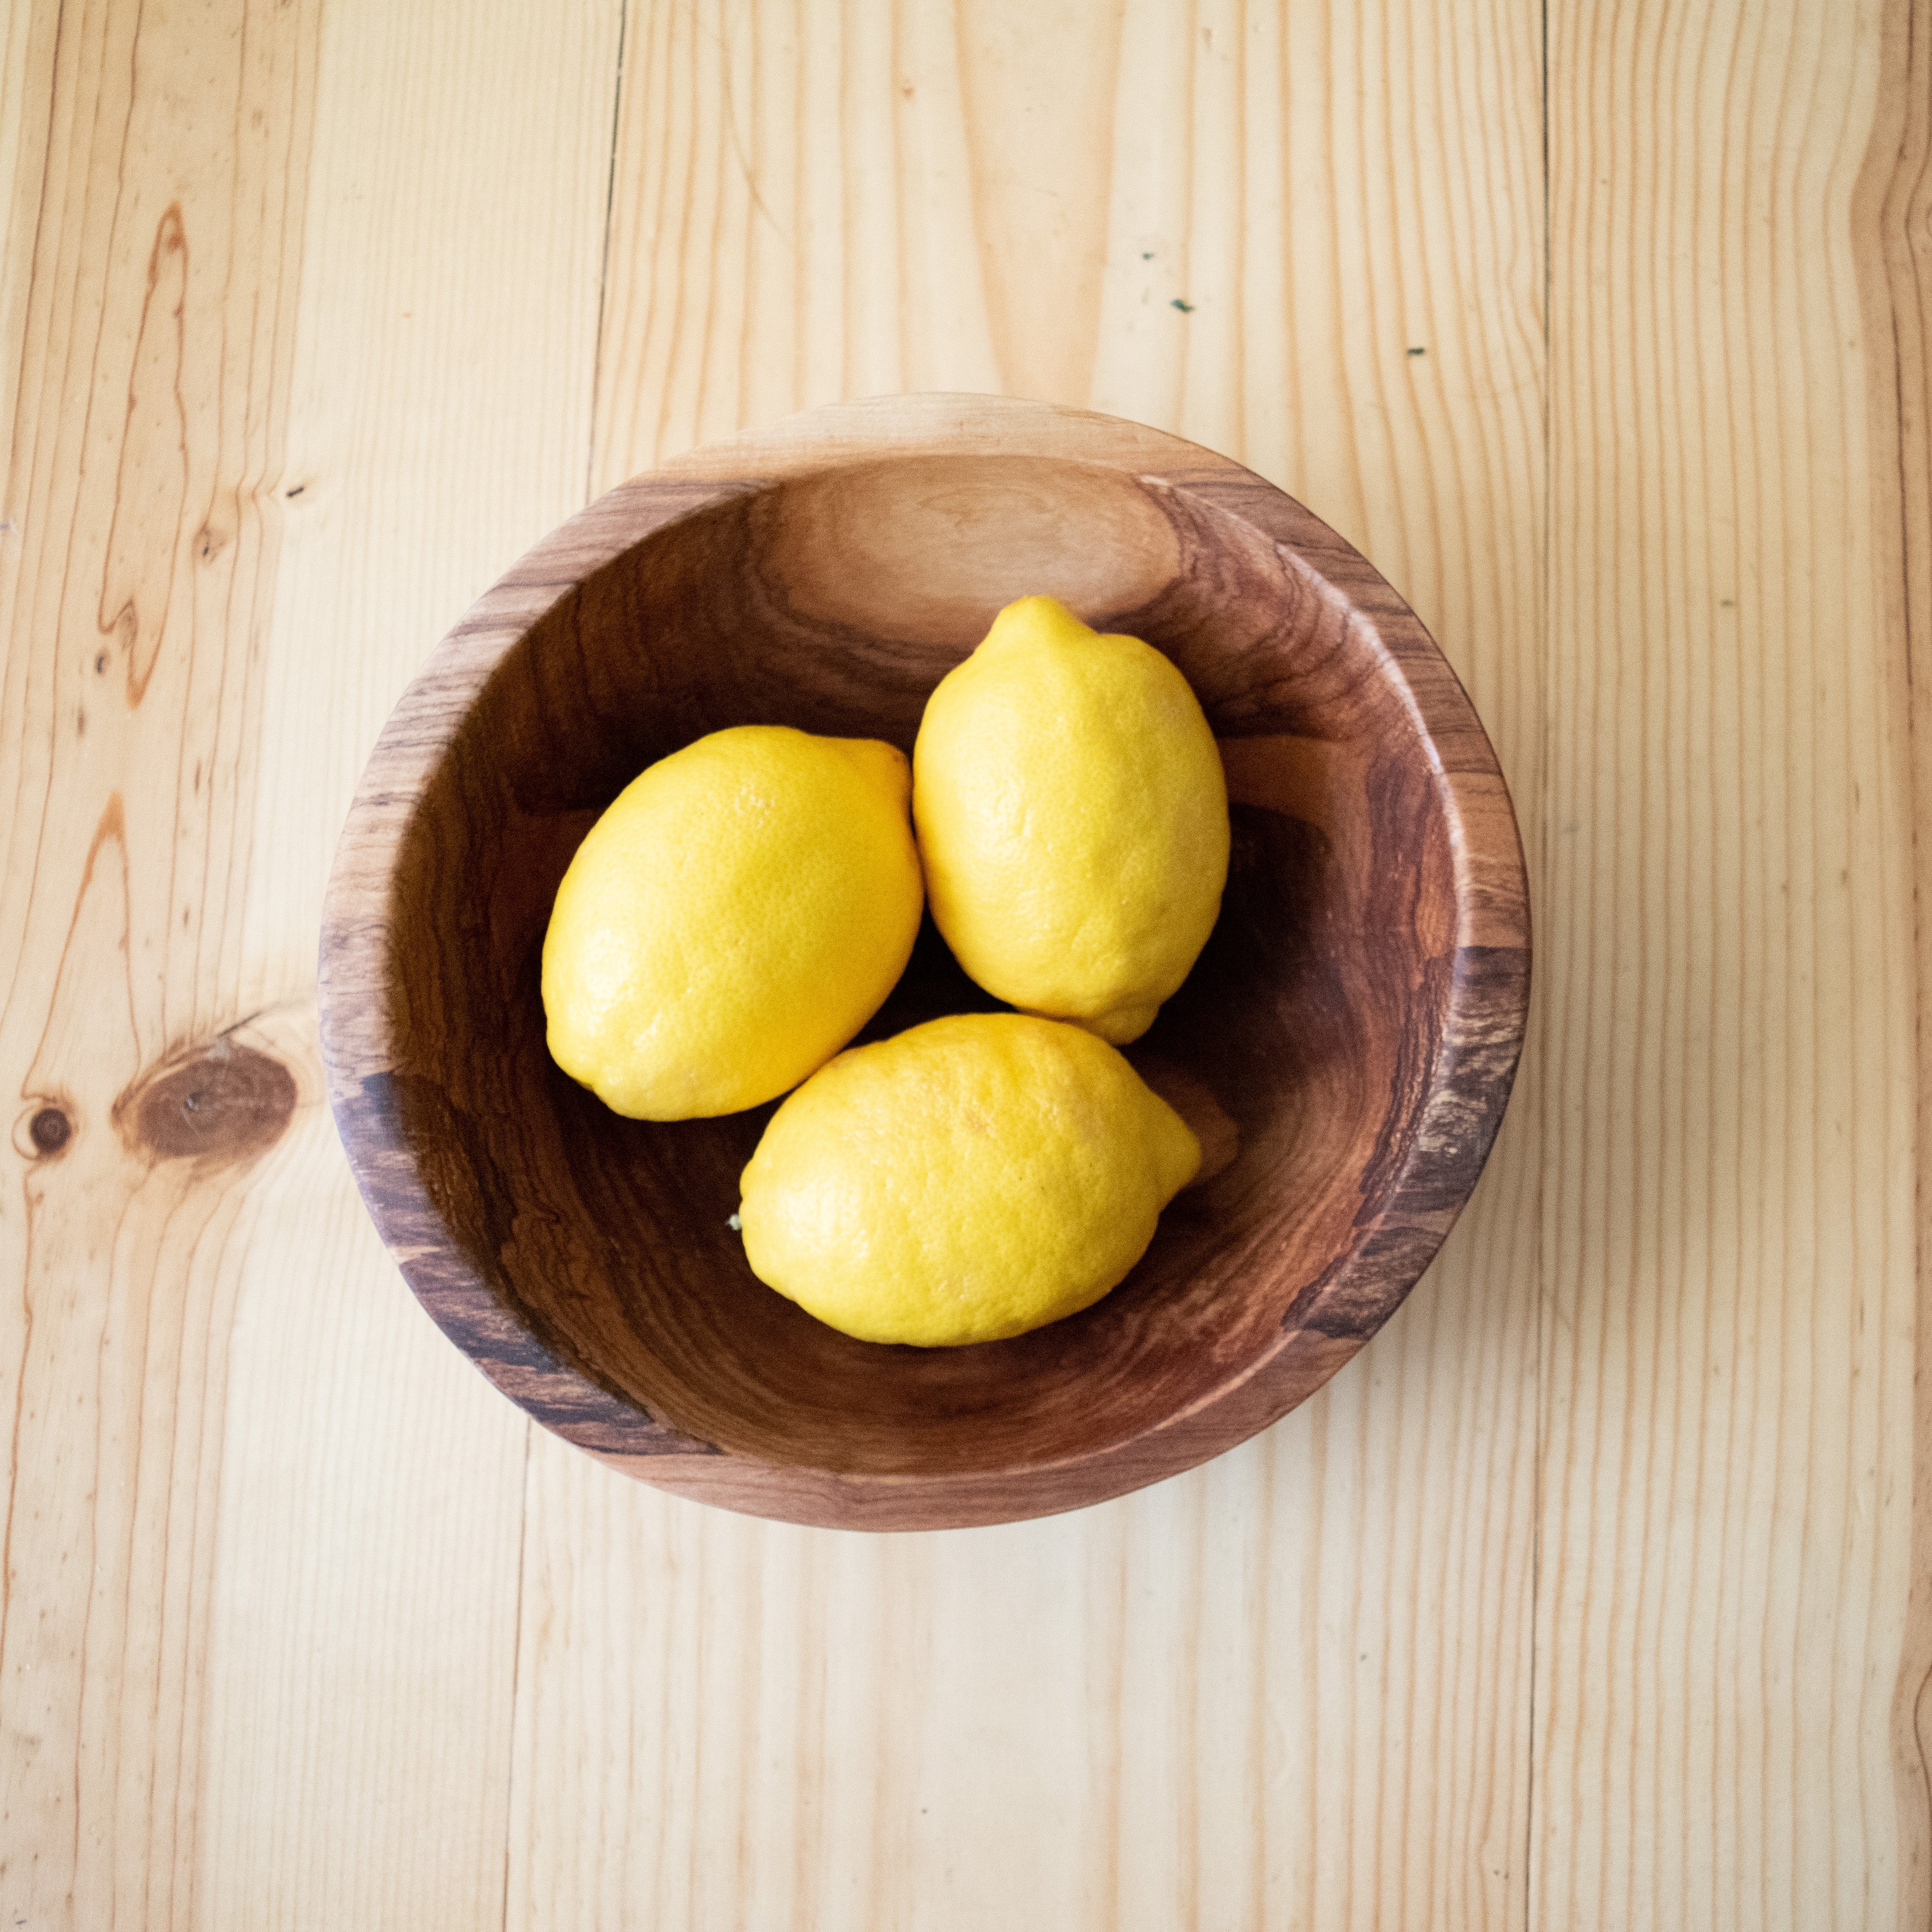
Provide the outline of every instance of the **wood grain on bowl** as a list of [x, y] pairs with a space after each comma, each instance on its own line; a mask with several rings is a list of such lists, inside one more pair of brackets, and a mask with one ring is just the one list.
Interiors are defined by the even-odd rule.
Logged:
[[[332, 880], [322, 946], [325, 1040], [336, 1117], [374, 1218], [416, 1291], [450, 1336], [536, 1418], [591, 1452], [674, 1491], [758, 1513], [831, 1525], [926, 1528], [1045, 1514], [1119, 1493], [1216, 1454], [1301, 1401], [1375, 1332], [1425, 1268], [1477, 1179], [1505, 1104], [1522, 1031], [1529, 956], [1524, 874], [1508, 799], [1486, 738], [1454, 676], [1412, 612], [1363, 559], [1302, 506], [1228, 460], [1113, 418], [995, 398], [922, 396], [838, 406], [705, 451], [614, 490], [538, 546], [446, 638], [394, 713], [362, 781]], [[665, 1126], [621, 1120], [560, 1073], [546, 1054], [536, 968], [550, 896], [576, 843], [602, 806], [644, 765], [714, 728], [758, 721], [911, 744], [926, 694], [1014, 596], [1054, 593], [1093, 622], [1148, 638], [1187, 674], [1222, 742], [1230, 782], [1234, 850], [1222, 917], [1197, 967], [1145, 1040], [1148, 1063], [1225, 1118], [1222, 1166], [1172, 1204], [1144, 1262], [1094, 1309], [1016, 1340], [942, 1352], [872, 1346], [826, 1329], [752, 1277], [727, 1217], [768, 1111]], [[874, 1032], [985, 1002], [928, 930]]]

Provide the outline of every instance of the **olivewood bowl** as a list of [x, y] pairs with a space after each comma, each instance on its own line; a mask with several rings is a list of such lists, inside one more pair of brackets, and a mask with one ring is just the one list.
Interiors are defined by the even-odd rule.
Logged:
[[[925, 395], [831, 407], [694, 454], [614, 490], [538, 545], [441, 642], [391, 717], [361, 783], [337, 856], [321, 937], [321, 1006], [332, 1097], [344, 1142], [376, 1225], [433, 1318], [496, 1384], [540, 1422], [614, 1466], [687, 1496], [802, 1522], [891, 1529], [976, 1524], [1046, 1514], [1111, 1497], [1202, 1462], [1276, 1420], [1330, 1376], [1384, 1321], [1426, 1267], [1477, 1180], [1505, 1105], [1523, 1032], [1529, 961], [1526, 879], [1511, 806], [1488, 740], [1455, 677], [1413, 614], [1360, 556], [1301, 506], [1230, 460], [1126, 422], [1032, 403]], [[934, 1352], [859, 1343], [820, 1324], [752, 1276], [731, 1227], [738, 1177], [772, 1110], [662, 1126], [620, 1120], [559, 1071], [546, 1054], [537, 968], [551, 896], [574, 846], [604, 805], [645, 764], [714, 728], [758, 721], [912, 745], [926, 694], [1008, 600], [1038, 590], [1161, 647], [1188, 675], [1222, 742], [1232, 802], [1234, 856], [1220, 922], [1192, 975], [1133, 1054], [1207, 1132], [1210, 1171], [1168, 1208], [1149, 1252], [1123, 1284], [1088, 1311], [1020, 1339]], [[901, 986], [866, 1037], [988, 1001], [965, 980], [928, 927]]]

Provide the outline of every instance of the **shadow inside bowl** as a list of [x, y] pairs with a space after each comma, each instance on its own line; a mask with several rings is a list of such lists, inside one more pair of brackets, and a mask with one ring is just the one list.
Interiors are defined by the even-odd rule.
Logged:
[[[973, 456], [877, 461], [752, 490], [660, 529], [567, 596], [504, 656], [437, 766], [409, 829], [395, 874], [387, 994], [398, 1048], [397, 1102], [434, 1208], [480, 1279], [553, 1352], [620, 1400], [722, 1449], [778, 1463], [884, 1475], [1036, 1466], [1126, 1441], [1224, 1389], [1264, 1357], [1297, 1305], [1346, 1258], [1401, 1167], [1436, 1057], [1454, 962], [1452, 855], [1429, 751], [1374, 632], [1290, 554], [1195, 494], [1097, 465], [1034, 457]], [[752, 722], [886, 739], [910, 751], [927, 694], [1012, 597], [1042, 590], [1165, 650], [1189, 676], [1224, 747], [1234, 839], [1222, 914], [1201, 961], [1133, 1055], [1167, 1063], [1204, 1085], [1236, 1126], [1235, 1157], [1168, 1207], [1150, 1251], [1120, 1288], [1083, 1314], [1013, 1340], [941, 1352], [865, 1345], [823, 1326], [755, 1280], [731, 1228], [740, 1174], [772, 1110], [667, 1125], [622, 1120], [560, 1072], [546, 1052], [537, 972], [550, 901], [574, 847], [603, 806], [645, 765], [712, 730]], [[866, 1037], [994, 1003], [966, 980], [928, 923], [905, 976]]]

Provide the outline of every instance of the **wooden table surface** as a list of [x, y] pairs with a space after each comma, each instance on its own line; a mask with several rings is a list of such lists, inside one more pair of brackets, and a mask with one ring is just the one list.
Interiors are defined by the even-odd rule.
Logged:
[[[0, 1072], [16, 1096], [0, 1209], [0, 1442], [8, 1453], [0, 1668], [0, 1928], [1918, 1928], [1932, 1926], [1932, 1308], [1920, 1259], [1932, 1159], [1932, 8], [1903, 0], [10, 0], [0, 9], [2, 800]], [[533, 1430], [430, 1326], [370, 1232], [320, 1099], [314, 961], [322, 880], [353, 782], [388, 710], [440, 632], [530, 544], [601, 489], [699, 440], [837, 397], [941, 387], [1044, 396], [1170, 428], [1243, 459], [1334, 522], [1411, 598], [1468, 684], [1512, 781], [1530, 858], [1540, 949], [1531, 1042], [1511, 1114], [1475, 1204], [1401, 1314], [1316, 1400], [1207, 1468], [1084, 1514], [1004, 1529], [880, 1538], [762, 1524], [662, 1497]], [[286, 1067], [286, 1082], [224, 1083], [238, 1043]], [[208, 1119], [154, 1100], [186, 1065]]]

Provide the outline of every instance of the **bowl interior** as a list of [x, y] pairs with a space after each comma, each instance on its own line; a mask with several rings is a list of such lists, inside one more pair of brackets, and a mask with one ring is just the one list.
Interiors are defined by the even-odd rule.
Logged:
[[[396, 865], [388, 982], [404, 1132], [452, 1243], [548, 1347], [599, 1385], [711, 1444], [780, 1464], [879, 1474], [1014, 1468], [1121, 1443], [1224, 1388], [1278, 1347], [1292, 1310], [1348, 1256], [1399, 1166], [1430, 1077], [1449, 990], [1451, 851], [1430, 748], [1375, 632], [1292, 555], [1199, 495], [1098, 464], [1031, 456], [912, 456], [842, 466], [736, 494], [657, 531], [580, 584], [508, 651], [454, 735], [410, 824]], [[751, 722], [886, 739], [910, 752], [926, 695], [1011, 598], [1040, 590], [1161, 647], [1189, 676], [1222, 745], [1232, 797], [1233, 860], [1220, 922], [1190, 978], [1130, 1058], [1216, 1105], [1233, 1124], [1234, 1157], [1168, 1207], [1150, 1252], [1122, 1286], [1088, 1312], [1024, 1337], [949, 1352], [867, 1346], [825, 1328], [757, 1281], [730, 1228], [740, 1175], [772, 1110], [671, 1125], [624, 1121], [559, 1072], [545, 1052], [538, 964], [551, 896], [576, 844], [604, 806], [646, 764], [711, 730]], [[966, 980], [928, 925], [905, 977], [866, 1036], [993, 1003]]]

